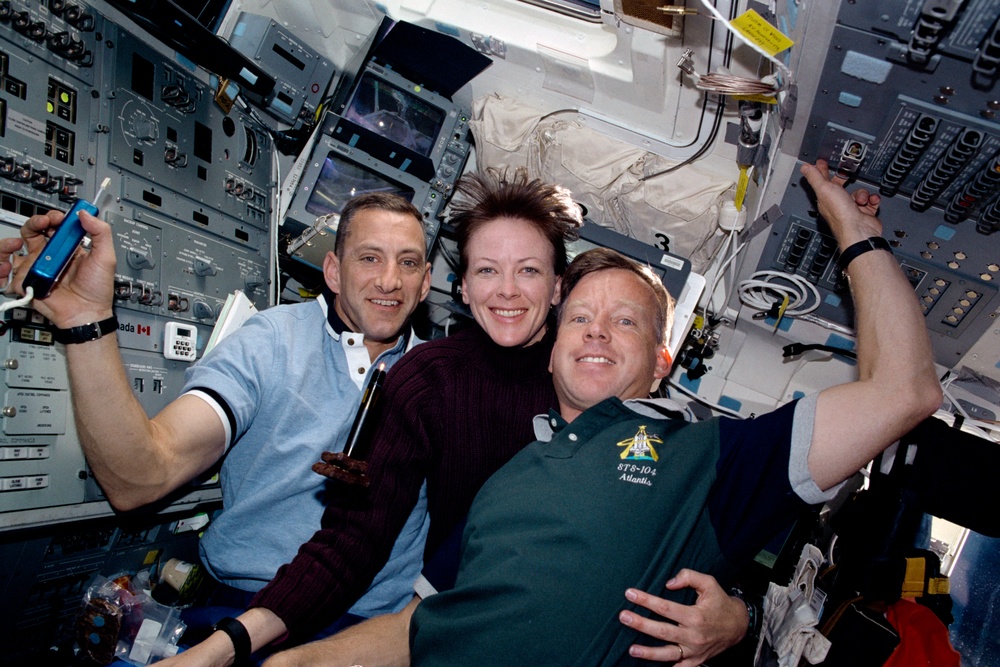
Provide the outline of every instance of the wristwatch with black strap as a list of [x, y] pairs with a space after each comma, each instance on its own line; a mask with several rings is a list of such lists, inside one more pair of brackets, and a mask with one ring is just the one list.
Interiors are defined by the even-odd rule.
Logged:
[[881, 237], [873, 236], [848, 246], [839, 256], [838, 264], [841, 271], [846, 277], [846, 271], [849, 264], [860, 255], [873, 250], [884, 250], [892, 254], [892, 249], [888, 241]]
[[213, 625], [213, 630], [222, 632], [228, 636], [232, 642], [234, 647], [234, 667], [242, 667], [247, 664], [252, 652], [252, 647], [251, 638], [245, 626], [237, 619], [230, 617], [226, 617], [221, 619]]
[[53, 337], [56, 342], [66, 345], [83, 343], [93, 341], [118, 330], [119, 324], [116, 315], [103, 320], [73, 327], [64, 329], [58, 328], [53, 328]]

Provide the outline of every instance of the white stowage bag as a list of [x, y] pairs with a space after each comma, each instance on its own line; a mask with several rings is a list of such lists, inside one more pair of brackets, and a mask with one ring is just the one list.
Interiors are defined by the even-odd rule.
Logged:
[[649, 152], [592, 130], [567, 114], [540, 115], [537, 109], [494, 94], [476, 99], [470, 126], [475, 137], [477, 166], [481, 169], [494, 168], [501, 171], [524, 167], [530, 176], [563, 185], [571, 190], [575, 199], [587, 208], [589, 220], [670, 252], [691, 259], [694, 270], [700, 273], [724, 237], [716, 234], [721, 195], [734, 186], [734, 180], [694, 163], [669, 173], [642, 180], [644, 174], [655, 174], [670, 166], [669, 162]]

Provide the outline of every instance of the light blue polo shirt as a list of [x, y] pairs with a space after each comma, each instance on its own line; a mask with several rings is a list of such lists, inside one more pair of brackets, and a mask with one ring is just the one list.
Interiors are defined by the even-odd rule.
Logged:
[[[328, 493], [337, 490], [310, 469], [324, 451], [342, 451], [360, 401], [370, 368], [384, 361], [389, 366], [404, 354], [406, 339], [371, 362], [362, 335], [349, 332], [338, 334], [328, 322], [326, 301], [322, 298], [303, 304], [276, 306], [252, 317], [188, 371], [185, 388], [214, 406], [232, 436], [221, 471], [223, 510], [206, 531], [200, 543], [202, 562], [216, 579], [241, 590], [258, 592], [319, 528]], [[420, 572], [429, 519], [426, 509], [426, 492], [422, 489], [417, 504], [396, 541], [386, 567], [377, 575], [367, 593], [349, 611], [364, 617], [400, 610], [412, 596], [412, 586]]]

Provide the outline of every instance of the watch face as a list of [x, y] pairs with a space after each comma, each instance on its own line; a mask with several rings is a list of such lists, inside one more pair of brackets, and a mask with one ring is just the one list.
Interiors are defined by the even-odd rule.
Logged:
[[80, 341], [86, 342], [98, 339], [101, 335], [101, 331], [99, 325], [95, 323], [81, 326], [79, 330], [74, 332]]

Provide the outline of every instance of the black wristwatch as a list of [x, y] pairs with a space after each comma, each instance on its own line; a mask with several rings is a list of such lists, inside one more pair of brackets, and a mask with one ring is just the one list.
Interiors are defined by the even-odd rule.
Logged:
[[730, 591], [730, 595], [737, 598], [745, 604], [748, 614], [748, 625], [744, 641], [749, 641], [753, 643], [757, 643], [762, 628], [763, 618], [763, 613], [751, 599], [738, 587], [733, 587]]
[[53, 328], [53, 338], [57, 342], [65, 345], [83, 343], [93, 341], [118, 330], [119, 324], [116, 315], [103, 320], [65, 329]]
[[241, 667], [247, 664], [251, 654], [252, 650], [251, 638], [245, 626], [238, 620], [231, 617], [226, 617], [221, 619], [213, 625], [213, 630], [222, 632], [228, 636], [232, 642], [234, 647], [234, 667]]
[[881, 237], [874, 236], [855, 243], [846, 248], [840, 255], [838, 261], [838, 265], [842, 274], [846, 276], [846, 271], [849, 264], [860, 255], [873, 250], [884, 250], [892, 254], [892, 249], [888, 241]]

